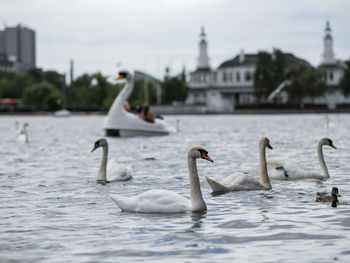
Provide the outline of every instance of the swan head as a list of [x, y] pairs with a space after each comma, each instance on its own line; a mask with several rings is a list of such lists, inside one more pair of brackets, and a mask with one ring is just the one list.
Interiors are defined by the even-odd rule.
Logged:
[[95, 141], [93, 149], [90, 151], [92, 152], [96, 150], [96, 149], [100, 147], [104, 147], [108, 146], [108, 142], [107, 142], [106, 138], [100, 138]]
[[127, 70], [121, 70], [118, 75], [119, 76], [115, 77], [115, 80], [125, 80], [123, 79], [127, 80], [127, 81], [132, 79], [133, 77], [131, 73]]
[[266, 147], [270, 149], [274, 149], [273, 148], [270, 144], [270, 142], [268, 138], [264, 136], [262, 136], [259, 140], [259, 145], [263, 145], [261, 146]]
[[322, 138], [320, 141], [320, 142], [322, 145], [326, 145], [331, 147], [335, 149], [337, 149], [336, 146], [335, 147], [331, 139], [327, 138]]
[[199, 146], [192, 146], [188, 151], [188, 157], [195, 158], [201, 158], [207, 160], [211, 162], [213, 162], [213, 161], [209, 156], [207, 151], [203, 148]]

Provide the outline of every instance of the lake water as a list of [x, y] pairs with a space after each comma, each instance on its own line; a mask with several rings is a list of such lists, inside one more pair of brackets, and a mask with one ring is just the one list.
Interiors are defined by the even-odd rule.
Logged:
[[[103, 116], [74, 116], [67, 118], [55, 118], [50, 116], [12, 117], [0, 116], [0, 179], [0, 262], [217, 262], [350, 262], [350, 114], [329, 114], [329, 128], [326, 128], [325, 114], [302, 114], [298, 115], [214, 115], [192, 116], [166, 116], [166, 120], [174, 126], [179, 119], [180, 133], [159, 137], [109, 138], [109, 159], [113, 158], [123, 164], [133, 164], [134, 180], [103, 185], [95, 183], [102, 154], [100, 149], [90, 153], [95, 140], [103, 135]], [[298, 159], [311, 169], [319, 170], [316, 152], [318, 138], [326, 136], [332, 139], [338, 150], [324, 146], [324, 153], [330, 176], [329, 180], [272, 181], [273, 190], [233, 192], [213, 197], [203, 175], [219, 179], [235, 171], [245, 171], [257, 175], [258, 153], [257, 141], [262, 134], [268, 137], [274, 150], [267, 150], [267, 158], [286, 156]], [[193, 145], [204, 146], [215, 163], [202, 160], [197, 161], [203, 195], [209, 210], [202, 214], [188, 213], [172, 215], [127, 213], [121, 211], [107, 194], [116, 193], [131, 196], [150, 189], [169, 189], [189, 198], [189, 186], [186, 150]], [[315, 192], [330, 192], [332, 186], [338, 186], [341, 195], [339, 207], [333, 208], [328, 204], [315, 202]], [[29, 144], [16, 142], [15, 120], [21, 124], [28, 122]]]

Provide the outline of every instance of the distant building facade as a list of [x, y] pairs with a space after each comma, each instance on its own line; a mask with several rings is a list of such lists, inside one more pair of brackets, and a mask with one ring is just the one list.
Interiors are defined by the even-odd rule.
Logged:
[[[254, 85], [254, 75], [258, 58], [258, 54], [245, 54], [242, 49], [240, 54], [229, 60], [223, 62], [218, 68], [214, 70], [210, 68], [207, 52], [207, 46], [206, 35], [203, 27], [201, 30], [199, 48], [199, 55], [197, 67], [195, 71], [190, 73], [189, 88], [188, 96], [186, 100], [186, 104], [193, 105], [205, 105], [208, 111], [215, 112], [232, 112], [237, 104], [247, 104], [255, 102]], [[300, 59], [291, 54], [287, 54], [287, 59], [289, 64], [300, 63], [309, 64], [304, 60]]]
[[[199, 54], [197, 66], [196, 70], [190, 73], [189, 86], [189, 92], [186, 100], [186, 104], [191, 105], [202, 105], [206, 106], [208, 111], [217, 112], [232, 112], [237, 104], [246, 104], [256, 102], [254, 91], [254, 75], [258, 58], [258, 54], [246, 54], [242, 51], [232, 59], [225, 61], [216, 69], [211, 69], [208, 56], [206, 35], [203, 27], [200, 34]], [[344, 66], [342, 62], [335, 60], [333, 50], [333, 40], [329, 23], [327, 22], [325, 32], [324, 43], [323, 60], [319, 67], [325, 71], [325, 79], [327, 84], [334, 88], [324, 96], [312, 100], [307, 98], [305, 102], [327, 104], [331, 108], [338, 103], [350, 103], [350, 99], [344, 98], [338, 87], [344, 71]], [[293, 55], [287, 52], [287, 64], [303, 64], [310, 65], [308, 62]]]
[[13, 71], [17, 71], [24, 72], [30, 68], [35, 68], [36, 64], [35, 32], [27, 27], [22, 27], [20, 24], [15, 27], [7, 27], [3, 30], [0, 30], [0, 69]]

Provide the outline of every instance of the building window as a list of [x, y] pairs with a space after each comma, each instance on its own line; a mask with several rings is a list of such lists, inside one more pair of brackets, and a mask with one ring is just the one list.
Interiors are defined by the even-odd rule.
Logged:
[[247, 81], [251, 81], [252, 77], [252, 76], [251, 72], [247, 71], [245, 73], [245, 80]]
[[237, 72], [236, 74], [236, 78], [237, 82], [240, 82], [240, 72]]
[[223, 82], [226, 82], [227, 78], [225, 70], [223, 73]]
[[329, 79], [332, 80], [333, 80], [333, 72], [331, 71], [329, 75]]

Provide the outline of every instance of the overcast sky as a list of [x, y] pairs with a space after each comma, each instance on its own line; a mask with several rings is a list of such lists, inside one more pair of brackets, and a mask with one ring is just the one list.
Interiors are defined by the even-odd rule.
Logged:
[[52, 69], [64, 73], [69, 73], [69, 61], [73, 58], [75, 65], [75, 76], [100, 71], [104, 74], [112, 76], [118, 71], [118, 62], [122, 68], [143, 70], [153, 75], [162, 77], [166, 66], [170, 67], [172, 74], [177, 74], [184, 65], [187, 71], [194, 70], [197, 62], [200, 27], [204, 25], [207, 35], [210, 63], [213, 68], [236, 55], [243, 49], [245, 53], [255, 53], [261, 50], [271, 51], [275, 46], [285, 52], [291, 52], [316, 66], [320, 63], [323, 46], [323, 39], [326, 20], [330, 20], [334, 41], [334, 50], [337, 59], [350, 59], [350, 0], [195, 0], [42, 0], [0, 0], [0, 29], [21, 24], [35, 30], [37, 45], [37, 66], [47, 70]]

